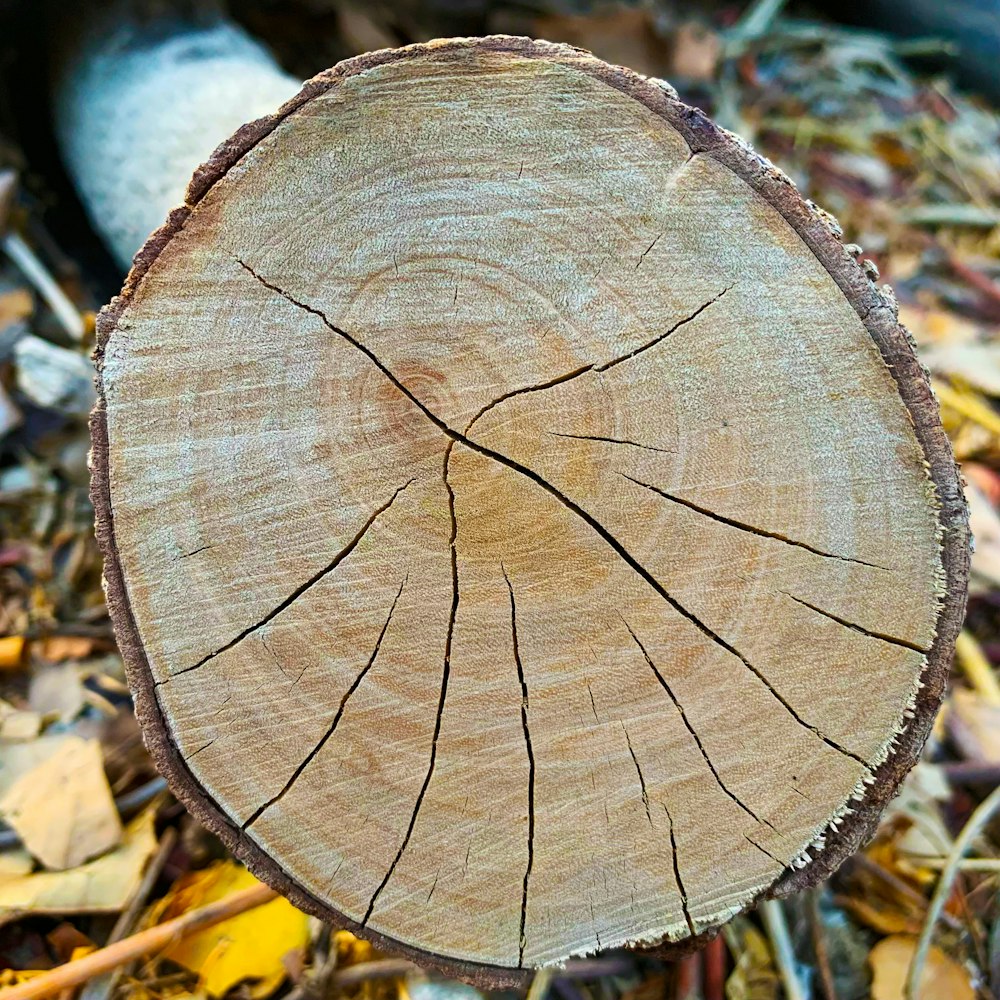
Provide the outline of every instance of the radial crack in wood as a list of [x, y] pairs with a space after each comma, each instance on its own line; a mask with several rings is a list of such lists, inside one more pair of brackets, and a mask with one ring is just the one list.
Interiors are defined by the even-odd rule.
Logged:
[[176, 791], [253, 869], [307, 910], [423, 962], [486, 985], [520, 984], [538, 967], [609, 946], [688, 944], [760, 897], [808, 885], [827, 874], [866, 836], [921, 748], [938, 705], [964, 603], [969, 544], [962, 490], [925, 376], [895, 315], [822, 219], [773, 168], [658, 85], [569, 48], [503, 37], [435, 43], [358, 58], [319, 76], [277, 114], [244, 128], [197, 173], [185, 204], [144, 248], [122, 294], [100, 316], [93, 494], [107, 567], [108, 597], [146, 739]]
[[643, 657], [679, 714], [684, 725], [690, 734], [705, 762], [722, 791], [756, 822], [765, 824], [772, 829], [776, 829], [770, 821], [760, 817], [734, 794], [725, 784], [711, 760], [701, 740], [680, 703], [661, 672], [651, 659], [646, 649], [623, 617], [624, 624], [641, 652]]

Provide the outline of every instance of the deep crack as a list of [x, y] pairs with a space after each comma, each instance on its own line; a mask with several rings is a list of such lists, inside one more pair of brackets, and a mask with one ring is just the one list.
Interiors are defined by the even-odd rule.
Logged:
[[661, 497], [725, 525], [762, 537], [773, 539], [823, 557], [887, 571], [892, 571], [887, 567], [860, 559], [833, 553], [794, 539], [782, 533], [765, 529], [733, 519], [696, 504], [689, 500], [679, 497], [624, 473], [618, 473], [625, 479], [656, 494]]
[[595, 366], [591, 363], [564, 374], [543, 382], [508, 391], [485, 405], [470, 419], [463, 433], [467, 435], [474, 424], [488, 412], [505, 401], [519, 395], [545, 390], [561, 384], [593, 370]]
[[337, 554], [329, 563], [296, 589], [259, 621], [246, 628], [226, 644], [201, 658], [198, 662], [172, 673], [169, 677], [175, 677], [197, 669], [214, 658], [232, 648], [248, 636], [270, 622], [313, 586], [335, 569], [355, 548], [380, 516], [391, 507], [398, 496], [416, 480], [411, 478], [408, 482], [396, 489], [391, 498], [370, 516], [355, 536]]
[[726, 786], [710, 758], [697, 732], [688, 718], [685, 711], [666, 680], [650, 656], [645, 647], [624, 617], [620, 615], [626, 628], [662, 687], [678, 712], [685, 727], [693, 739], [700, 753], [720, 788], [737, 806], [758, 823], [762, 823], [774, 830], [773, 824], [759, 816]]
[[[431, 410], [365, 345], [332, 323], [321, 310], [300, 301], [259, 275], [246, 263], [236, 257], [236, 262], [257, 281], [292, 304], [317, 317], [332, 332], [353, 346], [368, 358], [398, 390], [402, 393], [436, 426], [452, 440], [519, 473], [555, 498], [589, 526], [671, 607], [712, 641], [740, 660], [765, 686], [773, 696], [799, 724], [812, 732], [828, 746], [868, 768], [865, 760], [828, 737], [816, 727], [806, 722], [760, 671], [741, 653], [670, 595], [663, 586], [624, 546], [601, 522], [534, 471], [502, 453], [489, 448], [454, 430]], [[697, 316], [726, 293], [728, 287], [685, 319], [679, 321], [663, 334], [627, 355], [615, 359], [594, 370], [603, 371], [648, 349]]]
[[759, 851], [764, 854], [777, 864], [782, 870], [788, 867], [787, 863], [783, 862], [763, 846], [758, 843], [745, 833], [743, 833], [744, 838], [754, 847]]
[[212, 746], [216, 741], [218, 737], [214, 737], [184, 757], [185, 762], [189, 762], [193, 758], [199, 754], [204, 750]]
[[674, 825], [670, 811], [665, 803], [661, 803], [668, 820], [669, 830], [669, 837], [671, 845], [674, 878], [681, 900], [683, 914], [692, 937], [696, 935], [696, 929], [690, 914], [687, 895], [680, 872], [679, 861]]
[[856, 623], [851, 622], [789, 593], [781, 591], [783, 595], [814, 612], [840, 625], [870, 638], [917, 652], [927, 656], [930, 650], [908, 640], [885, 633], [870, 630]]
[[529, 694], [519, 648], [517, 629], [516, 604], [513, 587], [502, 564], [501, 569], [509, 592], [511, 612], [511, 626], [513, 653], [522, 695], [521, 704], [521, 717], [529, 768], [528, 785], [528, 814], [527, 861], [523, 882], [519, 940], [519, 967], [523, 967], [526, 942], [525, 932], [529, 883], [533, 864], [535, 821], [535, 762], [530, 735], [528, 718]]
[[426, 775], [415, 802], [408, 827], [398, 850], [383, 879], [372, 896], [360, 925], [365, 926], [370, 918], [380, 895], [390, 880], [410, 841], [426, 793], [434, 773], [437, 756], [437, 751], [448, 687], [453, 636], [459, 601], [459, 587], [457, 553], [457, 520], [455, 512], [455, 495], [448, 477], [450, 459], [454, 443], [452, 440], [445, 450], [443, 466], [443, 481], [447, 493], [451, 527], [449, 543], [451, 556], [452, 590], [452, 601], [445, 642], [441, 685], [431, 745], [430, 759]]
[[365, 665], [344, 694], [330, 725], [317, 743], [296, 768], [279, 792], [274, 795], [259, 807], [241, 826], [241, 830], [245, 831], [268, 809], [278, 802], [290, 789], [334, 734], [341, 720], [348, 702], [374, 664], [391, 621], [399, 599], [408, 579], [408, 574], [398, 589], [372, 651]]
[[636, 771], [640, 785], [641, 797], [645, 810], [649, 824], [652, 826], [649, 798], [644, 776], [635, 753], [626, 727], [623, 720], [621, 723], [623, 732], [626, 738], [628, 749]]
[[595, 368], [596, 372], [604, 372], [619, 364], [630, 360], [642, 353], [656, 346], [679, 329], [693, 321], [707, 309], [722, 298], [734, 286], [728, 286], [689, 315], [678, 321], [665, 331], [626, 354], [615, 358]]
[[636, 348], [601, 364], [593, 363], [587, 364], [549, 380], [508, 391], [485, 405], [476, 413], [466, 426], [464, 434], [468, 435], [475, 423], [488, 412], [503, 402], [518, 395], [545, 390], [572, 380], [590, 372], [602, 373], [619, 364], [631, 359], [657, 345], [683, 326], [689, 323], [726, 294], [734, 286], [729, 286], [689, 315], [679, 320], [664, 332]]
[[676, 454], [675, 450], [645, 444], [628, 439], [618, 438], [607, 436], [575, 434], [550, 431], [549, 435], [563, 438], [597, 442], [630, 446], [641, 449], [666, 454]]

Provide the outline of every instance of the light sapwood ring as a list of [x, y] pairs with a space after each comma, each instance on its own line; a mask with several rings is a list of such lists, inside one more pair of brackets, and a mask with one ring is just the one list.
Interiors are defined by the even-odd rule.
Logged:
[[964, 605], [969, 549], [965, 500], [929, 384], [892, 306], [843, 247], [834, 226], [774, 168], [659, 84], [565, 46], [499, 36], [438, 42], [354, 58], [317, 77], [275, 115], [244, 127], [195, 174], [185, 203], [145, 245], [121, 294], [100, 316], [92, 487], [111, 609], [148, 746], [178, 795], [250, 868], [305, 909], [419, 961], [484, 985], [523, 983], [530, 969], [619, 944], [689, 946], [762, 895], [787, 893], [825, 877], [866, 837], [922, 746], [940, 701]]

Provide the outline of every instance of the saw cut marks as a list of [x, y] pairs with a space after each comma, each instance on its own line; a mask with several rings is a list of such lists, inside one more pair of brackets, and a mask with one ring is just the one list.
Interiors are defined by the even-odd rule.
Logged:
[[[433, 45], [352, 62], [309, 85], [304, 96], [209, 168], [188, 209], [155, 239], [124, 297], [105, 316], [96, 466], [112, 601], [148, 738], [188, 804], [303, 906], [461, 974], [514, 982], [522, 970], [609, 947], [684, 939], [721, 923], [822, 850], [822, 837], [885, 776], [885, 764], [921, 709], [919, 693], [951, 632], [945, 547], [942, 479], [916, 411], [881, 352], [912, 359], [904, 339], [878, 344], [852, 294], [755, 180], [766, 167], [723, 136], [726, 157], [694, 144], [681, 109], [662, 89], [570, 49], [495, 38]], [[781, 197], [807, 211], [787, 184]]]

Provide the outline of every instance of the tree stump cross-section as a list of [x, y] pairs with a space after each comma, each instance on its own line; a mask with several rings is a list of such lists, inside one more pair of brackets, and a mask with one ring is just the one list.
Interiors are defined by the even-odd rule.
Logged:
[[193, 178], [187, 201], [141, 251], [123, 292], [100, 317], [99, 406], [93, 418], [95, 499], [111, 607], [148, 745], [183, 801], [261, 875], [306, 909], [425, 962], [481, 983], [519, 983], [531, 969], [609, 947], [691, 942], [766, 893], [788, 892], [826, 876], [867, 834], [919, 751], [938, 706], [963, 605], [969, 551], [964, 501], [930, 389], [892, 306], [840, 244], [832, 224], [765, 161], [656, 83], [564, 47], [507, 37], [435, 43], [353, 59], [318, 77], [276, 115], [243, 128]]

